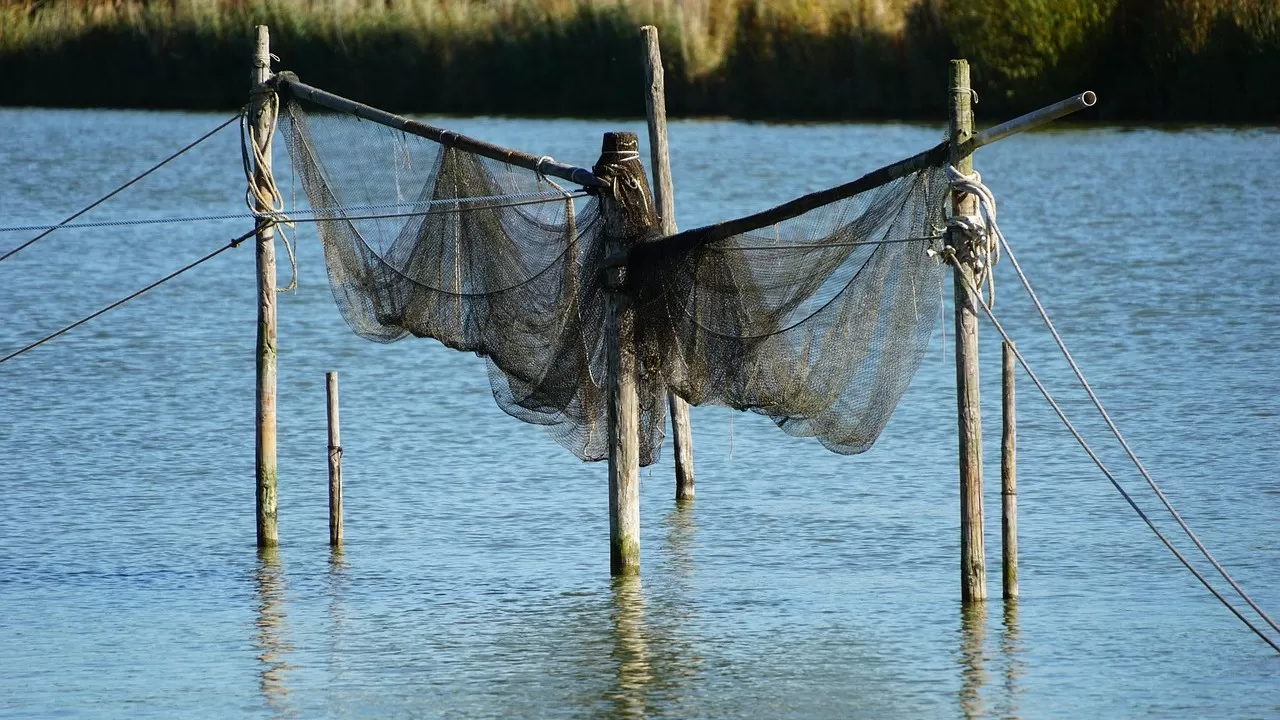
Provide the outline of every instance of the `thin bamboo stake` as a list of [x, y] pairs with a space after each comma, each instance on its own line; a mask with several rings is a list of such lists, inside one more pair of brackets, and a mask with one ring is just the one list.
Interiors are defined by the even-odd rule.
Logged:
[[326, 374], [326, 387], [328, 435], [329, 505], [329, 528], [330, 546], [341, 547], [343, 540], [343, 519], [342, 474], [341, 460], [343, 452], [340, 435], [339, 396], [338, 374], [331, 371]]
[[[277, 481], [276, 404], [277, 374], [276, 363], [277, 341], [276, 270], [274, 236], [274, 227], [269, 220], [259, 218], [256, 241], [257, 296], [258, 302], [256, 356], [256, 531], [258, 548], [278, 546], [277, 511]], [[256, 39], [253, 60], [251, 108], [249, 119], [253, 126], [255, 140], [262, 151], [254, 161], [253, 182], [261, 190], [271, 186], [272, 113], [266, 112], [266, 103], [272, 102], [260, 87], [271, 76], [270, 63], [269, 31], [267, 26], [256, 26]], [[273, 209], [256, 200], [256, 211], [269, 212]]]
[[1005, 341], [1002, 346], [1002, 401], [1003, 419], [1001, 453], [1002, 542], [1002, 586], [1004, 599], [1015, 598], [1019, 595], [1017, 566], [1018, 562], [1017, 536], [1016, 419], [1015, 384], [1016, 361], [1012, 343]]
[[[657, 27], [644, 25], [641, 31], [647, 87], [645, 95], [655, 202], [663, 236], [670, 236], [676, 233], [673, 184], [669, 153], [666, 116], [664, 76]], [[695, 496], [693, 450], [688, 402], [674, 394], [668, 394], [674, 448], [676, 479], [675, 499], [679, 502], [692, 501]]]
[[[953, 230], [947, 241], [958, 259], [953, 282], [954, 289], [959, 456], [961, 553], [961, 597], [964, 602], [981, 601], [987, 598], [983, 525], [981, 404], [978, 358], [979, 351], [976, 301], [970, 288], [974, 286], [971, 259], [964, 250], [963, 235]], [[952, 164], [963, 173], [973, 172], [972, 157], [961, 154], [960, 149], [973, 133], [969, 64], [966, 60], [952, 60], [950, 76], [950, 143]], [[957, 215], [977, 215], [977, 199], [971, 195], [952, 192], [952, 212]]]

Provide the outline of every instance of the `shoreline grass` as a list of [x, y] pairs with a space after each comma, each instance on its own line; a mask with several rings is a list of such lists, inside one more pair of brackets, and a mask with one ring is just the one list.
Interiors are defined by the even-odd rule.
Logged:
[[246, 99], [253, 24], [270, 25], [273, 51], [307, 82], [391, 110], [451, 114], [634, 116], [644, 113], [637, 27], [654, 23], [662, 38], [670, 110], [674, 115], [786, 120], [873, 119], [939, 119], [944, 113], [947, 58], [969, 57], [984, 117], [1007, 117], [1091, 88], [1103, 99], [1095, 118], [1120, 121], [1276, 123], [1280, 117], [1280, 7], [1274, 0], [602, 0], [48, 0], [0, 0], [0, 105], [209, 109], [237, 107]]

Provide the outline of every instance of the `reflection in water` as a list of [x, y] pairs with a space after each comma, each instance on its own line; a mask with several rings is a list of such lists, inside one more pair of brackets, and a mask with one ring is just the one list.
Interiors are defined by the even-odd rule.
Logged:
[[613, 645], [612, 656], [616, 666], [617, 685], [612, 694], [614, 718], [637, 718], [646, 716], [646, 697], [654, 678], [650, 660], [649, 640], [644, 615], [645, 610], [641, 581], [637, 574], [614, 579], [612, 589], [613, 596], [611, 610]]
[[1017, 718], [1020, 714], [1018, 701], [1020, 693], [1019, 680], [1024, 672], [1024, 665], [1021, 655], [1022, 645], [1018, 620], [1018, 602], [1016, 598], [1008, 598], [1004, 600], [1003, 622], [1004, 627], [1001, 639], [1001, 652], [1005, 661], [1004, 680], [1004, 696], [1000, 714], [1004, 718]]
[[345, 635], [346, 614], [345, 597], [349, 581], [348, 568], [342, 548], [338, 546], [331, 549], [329, 567], [327, 591], [330, 599], [328, 607], [328, 613], [331, 624], [331, 628], [328, 636], [330, 643], [329, 670], [335, 682], [339, 684], [343, 679], [344, 657], [339, 642]]
[[255, 575], [257, 608], [256, 629], [254, 643], [260, 665], [260, 691], [267, 706], [274, 716], [294, 716], [288, 701], [289, 692], [285, 682], [287, 673], [291, 669], [286, 660], [287, 655], [293, 650], [287, 639], [287, 620], [284, 612], [286, 583], [283, 568], [279, 560], [277, 549], [260, 549], [258, 566]]
[[965, 718], [983, 717], [982, 691], [987, 681], [985, 665], [986, 602], [975, 602], [963, 606], [961, 618], [961, 641], [959, 658], [961, 686], [959, 696], [959, 704]]
[[674, 578], [682, 584], [694, 575], [695, 565], [691, 547], [697, 528], [691, 501], [684, 501], [666, 515], [663, 522], [667, 529], [665, 560], [673, 571]]

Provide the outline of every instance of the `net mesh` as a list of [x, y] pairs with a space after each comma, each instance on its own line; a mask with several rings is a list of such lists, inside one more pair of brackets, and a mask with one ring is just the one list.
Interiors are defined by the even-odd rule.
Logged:
[[638, 335], [643, 362], [659, 362], [664, 384], [694, 405], [716, 404], [766, 415], [790, 435], [815, 438], [832, 451], [851, 455], [868, 449], [881, 432], [922, 360], [939, 310], [942, 265], [934, 255], [942, 246], [943, 211], [948, 187], [944, 169], [936, 165], [781, 223], [712, 242], [667, 242], [638, 248], [631, 261], [638, 280]]
[[[545, 426], [555, 440], [586, 461], [607, 458], [607, 364], [602, 277], [607, 240], [599, 199], [573, 201], [536, 173], [287, 97], [282, 123], [293, 164], [317, 219], [334, 297], [348, 325], [363, 338], [387, 343], [413, 334], [486, 357], [493, 394], [504, 411], [521, 420]], [[696, 405], [714, 404], [765, 414], [791, 435], [814, 437], [835, 452], [856, 453], [868, 449], [884, 427], [923, 357], [939, 308], [942, 265], [931, 251], [940, 248], [947, 184], [941, 163], [773, 225], [711, 241], [697, 231], [665, 239], [647, 238], [631, 250], [626, 277], [634, 315], [641, 412], [640, 463], [652, 464], [662, 443], [668, 390]]]

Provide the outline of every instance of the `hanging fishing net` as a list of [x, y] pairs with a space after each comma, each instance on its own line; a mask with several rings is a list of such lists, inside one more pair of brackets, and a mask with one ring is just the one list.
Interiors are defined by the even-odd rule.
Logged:
[[936, 164], [775, 224], [729, 235], [719, 225], [683, 233], [655, 244], [639, 246], [630, 256], [637, 281], [637, 333], [642, 361], [658, 363], [662, 383], [694, 405], [715, 404], [766, 415], [791, 436], [814, 437], [834, 452], [849, 454], [866, 451], [879, 435], [919, 366], [939, 312], [943, 215], [948, 189], [944, 166]]
[[[334, 296], [346, 322], [362, 337], [386, 343], [408, 336], [428, 337], [486, 358], [494, 397], [507, 414], [546, 427], [555, 440], [586, 461], [607, 458], [607, 373], [602, 276], [608, 242], [599, 198], [575, 199], [537, 173], [341, 113], [327, 112], [285, 92], [282, 125], [293, 164], [315, 215]], [[884, 427], [921, 361], [939, 309], [941, 262], [937, 259], [947, 188], [942, 154], [934, 153], [912, 173], [856, 186], [794, 217], [752, 224], [750, 218], [661, 238], [634, 238], [626, 275], [639, 368], [640, 464], [654, 463], [662, 441], [668, 390], [696, 405], [718, 405], [765, 414], [791, 435], [814, 437], [835, 452], [854, 453], [868, 449]]]
[[449, 347], [486, 357], [493, 394], [504, 411], [525, 422], [546, 426], [553, 438], [585, 460], [606, 458], [605, 358], [601, 332], [599, 212], [594, 201], [577, 210], [572, 200], [534, 172], [464, 152], [344, 114], [325, 112], [293, 98], [280, 116], [290, 156], [316, 218], [333, 294], [346, 323], [362, 338], [388, 343], [410, 335], [435, 339]]

